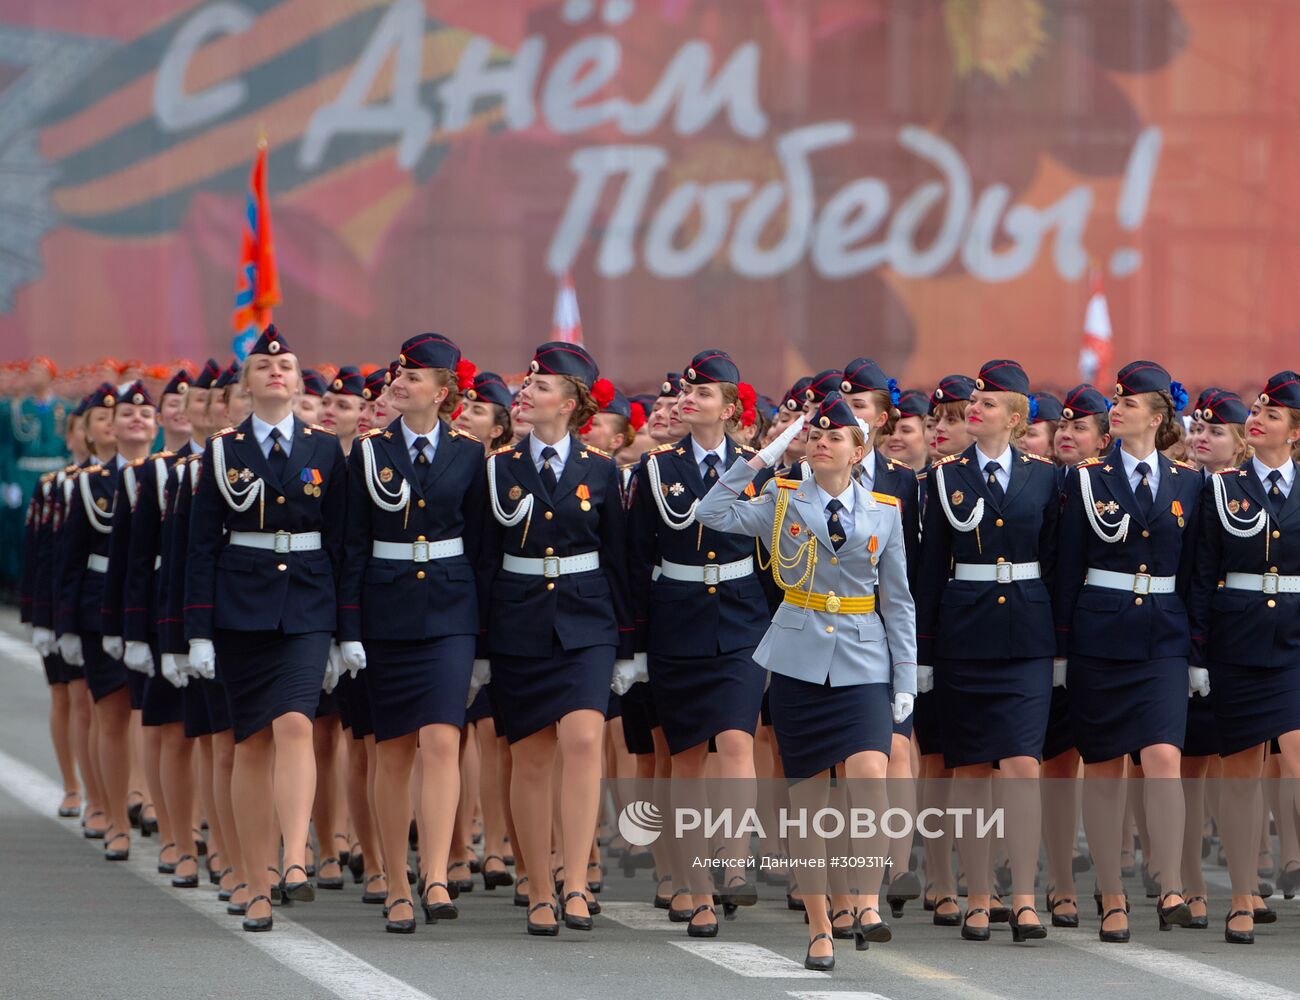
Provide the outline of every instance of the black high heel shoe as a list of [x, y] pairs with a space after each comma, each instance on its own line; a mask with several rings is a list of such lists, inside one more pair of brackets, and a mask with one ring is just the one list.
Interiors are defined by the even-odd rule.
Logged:
[[679, 909], [672, 906], [672, 902], [679, 895], [692, 895], [690, 888], [682, 888], [674, 891], [670, 899], [668, 909], [670, 922], [677, 923], [682, 923], [689, 922], [692, 918], [694, 912], [690, 909]]
[[[1078, 906], [1077, 901], [1074, 897], [1056, 897], [1048, 891], [1046, 901], [1048, 910], [1051, 916], [1051, 923], [1053, 927], [1070, 928], [1079, 928]], [[1063, 905], [1074, 905], [1076, 912], [1072, 914], [1057, 914], [1056, 909]]]
[[[559, 913], [558, 908], [553, 902], [545, 901], [533, 905], [529, 910], [527, 921], [527, 933], [536, 936], [558, 936], [559, 928]], [[555, 922], [546, 924], [533, 923], [532, 914], [544, 907], [549, 909], [555, 917]]]
[[[959, 900], [954, 896], [944, 896], [935, 900], [932, 917], [932, 921], [935, 926], [953, 927], [961, 925], [962, 921]], [[938, 908], [946, 904], [950, 904], [956, 908], [953, 913], [940, 913]]]
[[1229, 913], [1225, 920], [1225, 942], [1233, 944], [1251, 944], [1255, 943], [1253, 928], [1248, 931], [1233, 930], [1228, 926], [1233, 918], [1243, 916], [1254, 916], [1251, 910], [1236, 910]]
[[724, 909], [724, 917], [729, 920], [734, 918], [739, 907], [749, 907], [757, 904], [758, 898], [756, 884], [750, 882], [742, 876], [733, 876], [733, 881], [721, 889], [718, 898]]
[[594, 895], [602, 891], [604, 883], [604, 872], [603, 865], [598, 862], [592, 862], [587, 865], [587, 871], [590, 875], [591, 869], [595, 868], [600, 876], [594, 880], [588, 878], [587, 883], [587, 890]]
[[[488, 854], [483, 858], [482, 874], [485, 890], [493, 890], [498, 887], [508, 887], [514, 885], [514, 878], [506, 869], [504, 857], [494, 854]], [[492, 860], [498, 860], [503, 866], [503, 870], [492, 871], [487, 868], [487, 863]]]
[[[119, 832], [107, 837], [104, 846], [104, 860], [114, 862], [123, 862], [129, 860], [129, 852], [130, 838], [126, 832]], [[123, 839], [127, 844], [127, 849], [111, 849], [109, 845]]]
[[[401, 934], [414, 934], [416, 927], [416, 921], [414, 917], [414, 909], [412, 900], [404, 896], [395, 900], [391, 905], [387, 905], [388, 914], [385, 926], [386, 933]], [[393, 910], [402, 905], [407, 906], [411, 911], [411, 917], [403, 919], [393, 919], [391, 915]]]
[[281, 900], [281, 896], [280, 883], [281, 879], [279, 869], [273, 866], [267, 866], [265, 870], [274, 876], [270, 882], [270, 898], [273, 903], [278, 904]]
[[[330, 856], [321, 859], [318, 866], [316, 884], [317, 888], [324, 890], [342, 890], [344, 886], [344, 879], [342, 873], [342, 864], [338, 858]], [[338, 867], [340, 872], [338, 876], [327, 877], [320, 874], [321, 870], [330, 863]]]
[[1186, 927], [1190, 925], [1191, 919], [1190, 909], [1184, 901], [1169, 907], [1164, 906], [1164, 900], [1173, 895], [1182, 895], [1176, 891], [1169, 891], [1160, 896], [1157, 906], [1159, 922], [1158, 926], [1161, 931], [1168, 931], [1174, 926]]
[[1267, 906], [1253, 909], [1253, 917], [1255, 925], [1275, 923], [1278, 920], [1276, 911]]
[[188, 875], [174, 875], [171, 881], [172, 887], [180, 889], [197, 888], [199, 884], [198, 865], [198, 859], [194, 855], [182, 854], [178, 860], [176, 867], [178, 868], [186, 862], [193, 862], [195, 867], [194, 872]]
[[823, 932], [813, 936], [810, 942], [803, 966], [808, 970], [826, 972], [833, 971], [835, 964], [835, 957], [833, 952], [828, 956], [813, 956], [811, 952], [812, 944], [821, 939], [830, 939], [830, 936]]
[[220, 882], [225, 877], [234, 873], [234, 867], [228, 867], [216, 874], [216, 883], [218, 887], [218, 900], [221, 902], [229, 902], [235, 890], [236, 889], [226, 889], [220, 888]]
[[[854, 938], [855, 927], [857, 918], [856, 910], [850, 908], [836, 911], [831, 915], [832, 931], [832, 938], [836, 940], [850, 940]], [[849, 925], [837, 925], [835, 921], [845, 916], [851, 917]], [[807, 923], [807, 917], [805, 913], [805, 923]]]
[[920, 881], [914, 872], [909, 871], [890, 881], [885, 899], [891, 908], [891, 916], [896, 919], [903, 916], [904, 906], [907, 901], [916, 899], [921, 895], [922, 889]]
[[513, 896], [513, 904], [518, 907], [527, 907], [529, 904], [529, 898], [527, 892], [524, 888], [525, 884], [529, 882], [529, 877], [525, 875], [519, 878], [515, 884]]
[[152, 817], [146, 816], [141, 813], [139, 829], [142, 837], [148, 838], [159, 832], [159, 825], [156, 817]]
[[144, 804], [144, 796], [139, 790], [133, 790], [128, 793], [128, 797], [133, 796], [140, 796], [138, 802], [128, 804], [128, 818], [130, 826], [139, 830]]
[[[65, 792], [61, 803], [58, 809], [58, 816], [61, 818], [75, 818], [81, 815], [80, 798], [80, 792]], [[75, 799], [77, 804], [69, 806], [65, 804], [71, 799]]]
[[[698, 906], [692, 911], [687, 928], [688, 936], [694, 938], [716, 938], [719, 933], [719, 925], [716, 918], [716, 911], [713, 904], [706, 903]], [[714, 922], [707, 924], [694, 924], [694, 917], [705, 911], [714, 914]]]
[[227, 898], [227, 902], [226, 911], [228, 915], [243, 916], [247, 913], [247, 903], [237, 903], [233, 902], [233, 896], [241, 890], [249, 888], [246, 883], [240, 883], [231, 889]]
[[565, 927], [573, 930], [586, 931], [592, 930], [594, 925], [593, 918], [589, 915], [572, 915], [568, 913], [567, 904], [572, 899], [577, 898], [587, 902], [586, 894], [578, 889], [565, 895], [563, 902], [563, 920]]
[[[1102, 893], [1095, 887], [1093, 897], [1096, 905], [1097, 915], [1104, 918], [1103, 913]], [[1130, 902], [1127, 891], [1123, 892], [1124, 902], [1124, 911], [1126, 914], [1131, 912]]]
[[1127, 924], [1122, 930], [1104, 930], [1104, 922], [1112, 916], [1123, 913], [1127, 916], [1127, 909], [1117, 907], [1106, 911], [1102, 918], [1102, 924], [1098, 932], [1100, 941], [1104, 943], [1129, 943], [1131, 936]]
[[[289, 905], [293, 902], [311, 902], [315, 900], [315, 890], [308, 878], [307, 870], [301, 865], [294, 864], [287, 867], [280, 881], [280, 889], [281, 905]], [[292, 882], [288, 881], [288, 874], [296, 869], [300, 871], [305, 875], [303, 880]]]
[[1025, 941], [1043, 939], [1047, 937], [1047, 932], [1040, 922], [1024, 925], [1020, 925], [1019, 916], [1026, 911], [1037, 914], [1035, 908], [1029, 904], [1016, 909], [1012, 914], [1009, 921], [1012, 932], [1013, 943], [1019, 943]]
[[[273, 924], [273, 915], [269, 913], [264, 917], [256, 918], [245, 916], [242, 922], [242, 929], [248, 932], [256, 932], [271, 931]], [[271, 907], [271, 900], [267, 895], [259, 894], [250, 899], [246, 907], [245, 912], [260, 901], [266, 901]]]
[[656, 888], [653, 900], [653, 904], [656, 909], [661, 909], [666, 910], [670, 908], [671, 902], [671, 895], [665, 896], [660, 892], [666, 882], [671, 885], [672, 879], [672, 875], [666, 875], [659, 878], [656, 883]]
[[1277, 890], [1281, 892], [1285, 899], [1289, 900], [1295, 897], [1297, 891], [1300, 887], [1300, 862], [1292, 861], [1286, 863], [1277, 876]]
[[888, 923], [880, 919], [872, 923], [863, 924], [862, 916], [867, 913], [874, 913], [879, 918], [879, 911], [874, 907], [863, 907], [855, 916], [852, 935], [855, 942], [855, 949], [859, 951], [869, 950], [869, 943], [884, 943], [892, 940], [892, 931]]
[[448, 869], [448, 880], [449, 886], [454, 886], [458, 893], [472, 892], [474, 887], [472, 876], [472, 872], [470, 872], [470, 877], [463, 878], [455, 878], [451, 876], [450, 872], [458, 868], [469, 869], [468, 862], [462, 861], [451, 864]]
[[1206, 897], [1197, 895], [1188, 897], [1186, 900], [1190, 912], [1192, 902], [1198, 902], [1207, 907], [1207, 913], [1199, 917], [1192, 915], [1190, 921], [1186, 926], [1190, 929], [1208, 929], [1208, 901]]
[[95, 810], [85, 817], [82, 833], [85, 839], [96, 839], [100, 840], [104, 839], [108, 828], [100, 829], [94, 828], [89, 824], [97, 817], [103, 817], [107, 818], [105, 812], [101, 810]]
[[434, 888], [440, 887], [447, 891], [449, 898], [451, 897], [451, 887], [445, 882], [437, 881], [435, 882], [428, 882], [422, 892], [421, 899], [426, 924], [433, 924], [441, 920], [450, 920], [457, 919], [459, 915], [458, 907], [452, 902], [448, 901], [429, 902], [427, 898], [428, 890]]
[[348, 868], [352, 874], [354, 884], [362, 884], [365, 880], [365, 860], [364, 856], [359, 849], [349, 852], [348, 858], [346, 863]]
[[969, 926], [969, 920], [972, 916], [983, 914], [988, 917], [989, 913], [988, 909], [981, 907], [971, 909], [969, 907], [961, 925], [961, 937], [966, 940], [975, 941], [988, 941], [990, 937], [990, 929], [987, 923], [983, 928]]
[[162, 860], [162, 855], [168, 851], [177, 847], [173, 841], [162, 845], [159, 851], [159, 860], [157, 864], [157, 873], [167, 875], [174, 875], [176, 870], [177, 864], [173, 862], [166, 862]]
[[372, 891], [369, 887], [373, 882], [384, 880], [385, 877], [383, 873], [377, 873], [368, 877], [365, 881], [366, 887], [360, 900], [366, 904], [385, 904], [387, 897], [387, 891]]
[[1002, 902], [999, 894], [995, 893], [991, 896], [989, 923], [1009, 923], [1011, 918], [1011, 908]]
[[926, 883], [922, 896], [922, 903], [924, 912], [933, 912], [936, 907], [936, 898], [930, 894], [930, 890], [934, 887], [933, 883]]

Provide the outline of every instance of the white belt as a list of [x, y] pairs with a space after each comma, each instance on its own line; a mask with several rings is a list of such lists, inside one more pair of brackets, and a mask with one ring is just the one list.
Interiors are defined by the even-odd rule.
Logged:
[[1130, 574], [1090, 568], [1087, 572], [1086, 583], [1093, 586], [1109, 589], [1126, 591], [1141, 595], [1174, 593], [1176, 586], [1176, 577], [1171, 576], [1159, 577], [1144, 573]]
[[379, 541], [372, 541], [372, 557], [380, 559], [398, 560], [421, 563], [464, 555], [463, 539], [458, 537], [434, 542], [422, 541], [400, 543]]
[[568, 557], [549, 556], [542, 558], [526, 558], [505, 554], [503, 558], [503, 567], [505, 571], [524, 575], [541, 576], [552, 578], [570, 574], [597, 570], [600, 566], [600, 552], [590, 552]]
[[107, 571], [109, 561], [107, 556], [92, 553], [87, 556], [87, 568], [93, 572], [104, 573]]
[[1009, 563], [1004, 562], [995, 564], [955, 564], [953, 578], [962, 581], [1008, 583], [1041, 578], [1041, 568], [1039, 562], [1017, 563]]
[[747, 577], [753, 574], [753, 557], [722, 564], [708, 563], [701, 566], [675, 563], [664, 559], [659, 567], [661, 577], [675, 581], [701, 583], [711, 586]]
[[280, 554], [295, 552], [320, 550], [322, 543], [321, 532], [290, 533], [285, 531], [267, 532], [231, 531], [228, 544], [270, 551]]
[[1275, 573], [1261, 574], [1251, 574], [1230, 572], [1225, 575], [1224, 581], [1225, 587], [1236, 590], [1249, 591], [1265, 594], [1292, 593], [1300, 593], [1300, 576], [1279, 575]]

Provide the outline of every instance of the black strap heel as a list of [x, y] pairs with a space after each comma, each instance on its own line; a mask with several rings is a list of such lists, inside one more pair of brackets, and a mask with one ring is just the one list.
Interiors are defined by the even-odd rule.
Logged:
[[[412, 900], [408, 897], [400, 897], [386, 907], [389, 915], [384, 928], [387, 933], [402, 934], [414, 934], [416, 927], [416, 922], [414, 916], [414, 908]], [[394, 909], [402, 905], [408, 906], [411, 912], [411, 916], [405, 919], [392, 919], [391, 914]]]
[[586, 903], [587, 899], [586, 894], [579, 889], [568, 893], [563, 900], [563, 921], [566, 928], [582, 931], [590, 931], [593, 927], [593, 918], [589, 915], [570, 915], [567, 910], [567, 905], [570, 900], [577, 898]]
[[179, 857], [176, 868], [187, 862], [194, 862], [195, 870], [191, 875], [174, 875], [171, 881], [171, 885], [176, 888], [197, 888], [199, 884], [198, 867], [198, 858], [190, 854], [183, 854]]
[[826, 972], [834, 970], [835, 960], [834, 952], [828, 956], [813, 956], [811, 952], [812, 944], [821, 939], [833, 940], [832, 936], [823, 932], [815, 935], [811, 938], [805, 958], [804, 966], [807, 970]]
[[[559, 909], [553, 902], [543, 901], [532, 906], [528, 911], [527, 924], [527, 933], [536, 936], [558, 936], [559, 928]], [[533, 923], [532, 914], [544, 907], [548, 908], [556, 919], [553, 923], [541, 924]]]
[[[719, 927], [716, 917], [716, 910], [713, 904], [706, 903], [695, 907], [690, 916], [687, 931], [689, 937], [696, 938], [716, 938], [719, 933]], [[694, 924], [694, 918], [701, 913], [706, 911], [714, 915], [714, 921], [709, 924]]]
[[853, 935], [856, 950], [861, 951], [869, 950], [869, 943], [884, 943], [892, 940], [892, 930], [889, 924], [882, 919], [869, 923], [862, 923], [862, 917], [868, 913], [874, 913], [880, 919], [879, 910], [875, 907], [867, 906], [858, 911], [854, 919]]
[[[427, 881], [422, 895], [422, 907], [425, 917], [426, 924], [433, 924], [441, 920], [457, 919], [459, 914], [458, 907], [450, 901], [453, 896], [452, 890], [447, 882], [435, 881]], [[430, 903], [427, 898], [428, 890], [440, 887], [447, 891], [449, 901]]]
[[[273, 924], [273, 915], [269, 913], [264, 917], [256, 918], [245, 916], [242, 922], [243, 929], [248, 932], [256, 932], [271, 931]], [[250, 909], [260, 901], [266, 901], [270, 909], [272, 901], [268, 895], [258, 894], [249, 900], [246, 909]]]
[[989, 918], [989, 910], [982, 907], [968, 908], [966, 915], [961, 925], [961, 937], [966, 940], [977, 941], [988, 941], [990, 937], [990, 929], [988, 923], [983, 928], [970, 926], [969, 921], [971, 917], [982, 914]]
[[1255, 943], [1253, 927], [1248, 931], [1233, 930], [1228, 926], [1235, 917], [1247, 916], [1253, 918], [1253, 910], [1236, 910], [1230, 912], [1225, 919], [1225, 942], [1233, 944], [1251, 944]]
[[1104, 930], [1104, 922], [1113, 915], [1122, 914], [1127, 915], [1128, 909], [1117, 907], [1106, 911], [1102, 918], [1102, 925], [1099, 929], [1099, 940], [1104, 943], [1128, 943], [1131, 937], [1130, 930], [1127, 925], [1121, 930]]
[[1013, 943], [1019, 943], [1025, 941], [1043, 939], [1047, 937], [1047, 932], [1040, 922], [1024, 925], [1020, 925], [1019, 918], [1022, 913], [1028, 912], [1036, 914], [1035, 906], [1029, 905], [1024, 905], [1015, 910], [1011, 915], [1009, 923], [1012, 931]]
[[1182, 896], [1181, 892], [1172, 889], [1160, 896], [1157, 906], [1160, 931], [1168, 931], [1174, 926], [1189, 927], [1192, 919], [1190, 909], [1185, 900], [1168, 907], [1164, 907], [1164, 901], [1174, 895]]

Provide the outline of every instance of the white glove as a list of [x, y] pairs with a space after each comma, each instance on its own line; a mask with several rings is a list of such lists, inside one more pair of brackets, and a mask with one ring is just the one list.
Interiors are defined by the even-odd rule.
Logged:
[[161, 656], [161, 672], [163, 677], [176, 688], [182, 688], [188, 684], [189, 676], [181, 670], [176, 654], [166, 653]]
[[900, 692], [895, 694], [893, 705], [893, 722], [900, 724], [913, 712], [914, 696], [910, 694]]
[[1210, 681], [1208, 669], [1201, 667], [1188, 667], [1189, 690], [1189, 698], [1196, 694], [1206, 697], [1210, 694]]
[[932, 666], [918, 665], [916, 669], [917, 693], [928, 693], [933, 690], [934, 674]]
[[70, 633], [66, 633], [58, 637], [58, 651], [66, 663], [71, 666], [84, 666], [84, 657], [80, 635]]
[[215, 679], [215, 652], [211, 639], [190, 639], [189, 644], [188, 665], [185, 669], [190, 675], [209, 680]]
[[1066, 687], [1067, 665], [1069, 661], [1065, 658], [1053, 658], [1053, 687]]
[[152, 678], [155, 674], [155, 665], [152, 651], [147, 642], [131, 641], [126, 643], [123, 661], [128, 669], [142, 673]]
[[322, 685], [322, 690], [327, 694], [333, 692], [343, 671], [342, 656], [337, 642], [331, 642], [326, 664], [326, 668]]
[[777, 464], [784, 455], [790, 444], [803, 428], [805, 421], [805, 416], [801, 414], [773, 441], [758, 452], [758, 456], [764, 463], [769, 468]]
[[638, 682], [648, 680], [647, 654], [642, 652], [635, 653], [632, 659], [626, 660], [619, 660], [615, 662], [611, 683], [611, 689], [620, 696], [627, 693], [631, 686]]
[[353, 679], [367, 664], [366, 653], [362, 643], [357, 641], [346, 641], [339, 644], [342, 665]]
[[105, 654], [116, 660], [122, 660], [124, 653], [124, 643], [122, 637], [118, 636], [103, 636], [101, 640], [101, 646]]
[[31, 644], [42, 657], [50, 655], [54, 650], [57, 644], [56, 638], [52, 630], [40, 627], [32, 629]]
[[490, 682], [491, 676], [490, 661], [485, 659], [475, 659], [473, 662], [467, 700], [467, 708], [472, 704], [482, 686]]

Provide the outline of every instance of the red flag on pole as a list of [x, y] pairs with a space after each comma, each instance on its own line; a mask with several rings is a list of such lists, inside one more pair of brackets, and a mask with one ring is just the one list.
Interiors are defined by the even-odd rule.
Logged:
[[259, 143], [251, 171], [247, 195], [245, 224], [242, 229], [240, 264], [232, 323], [236, 332], [232, 346], [237, 357], [243, 360], [259, 334], [271, 321], [271, 308], [281, 301], [272, 235], [270, 205], [267, 190], [267, 144], [264, 138]]
[[1079, 374], [1082, 382], [1095, 383], [1099, 372], [1110, 371], [1112, 348], [1112, 330], [1107, 300], [1104, 291], [1100, 274], [1094, 273], [1091, 294], [1086, 307], [1082, 342], [1079, 359]]
[[581, 322], [576, 294], [570, 272], [566, 270], [559, 283], [553, 311], [552, 340], [581, 345], [583, 341]]

